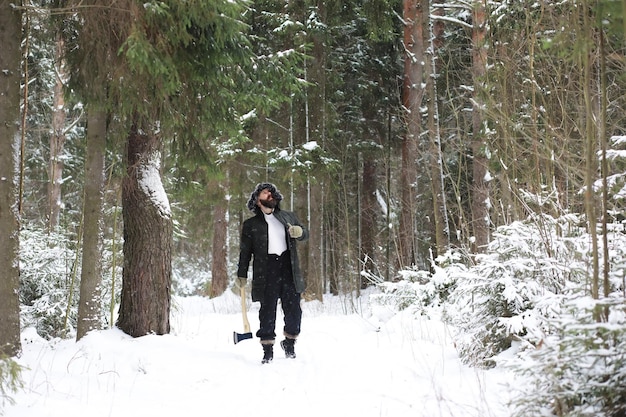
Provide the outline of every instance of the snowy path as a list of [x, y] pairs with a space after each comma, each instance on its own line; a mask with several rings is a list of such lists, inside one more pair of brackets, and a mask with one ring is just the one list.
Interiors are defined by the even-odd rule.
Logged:
[[[285, 359], [277, 343], [273, 364], [261, 365], [262, 351], [257, 339], [232, 344], [232, 331], [243, 331], [238, 298], [230, 293], [214, 300], [196, 297], [177, 299], [172, 321], [172, 334], [132, 339], [116, 329], [91, 334], [78, 343], [66, 340], [51, 344], [38, 338], [30, 328], [23, 333], [24, 353], [18, 362], [31, 368], [24, 373], [25, 391], [13, 396], [17, 404], [4, 407], [6, 417], [192, 416], [255, 416], [295, 415], [301, 417], [340, 416], [449, 416], [504, 417], [508, 415], [502, 402], [506, 401], [505, 374], [497, 370], [485, 371], [470, 369], [460, 363], [446, 329], [440, 322], [412, 317], [406, 313], [394, 314], [379, 307], [375, 314], [344, 314], [346, 300], [335, 297], [324, 304], [309, 302], [304, 305], [303, 332], [296, 346], [297, 359]], [[256, 302], [248, 313], [253, 333], [258, 327]]]

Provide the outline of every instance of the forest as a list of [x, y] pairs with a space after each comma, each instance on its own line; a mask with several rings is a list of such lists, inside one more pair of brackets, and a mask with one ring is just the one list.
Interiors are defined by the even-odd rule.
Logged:
[[[17, 372], [10, 359], [20, 353], [20, 329], [34, 326], [43, 338], [80, 338], [92, 330], [116, 326], [131, 336], [168, 333], [172, 294], [216, 297], [228, 290], [235, 278], [241, 223], [250, 216], [245, 203], [258, 182], [274, 182], [284, 195], [283, 207], [296, 212], [311, 232], [299, 259], [307, 282], [305, 300], [321, 300], [324, 294], [354, 294], [375, 285], [382, 301], [427, 314], [433, 307], [458, 330], [458, 352], [471, 366], [496, 367], [495, 355], [519, 345], [522, 375], [544, 374], [520, 399], [518, 415], [548, 404], [552, 415], [624, 415], [626, 411], [626, 284], [626, 18], [626, 0], [145, 0], [0, 0], [0, 271], [0, 364], [0, 390]], [[571, 381], [585, 381], [585, 389], [574, 389]], [[583, 359], [590, 367], [571, 367]]]

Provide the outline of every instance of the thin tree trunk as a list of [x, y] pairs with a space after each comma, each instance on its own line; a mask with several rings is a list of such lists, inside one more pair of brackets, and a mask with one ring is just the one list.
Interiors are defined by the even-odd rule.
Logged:
[[324, 234], [322, 227], [323, 210], [324, 208], [323, 200], [322, 185], [318, 184], [310, 184], [309, 200], [310, 202], [310, 215], [307, 220], [310, 233], [307, 255], [308, 259], [308, 273], [307, 277], [309, 281], [316, 299], [322, 301], [323, 295], [325, 291], [324, 266], [322, 259]]
[[156, 146], [158, 141], [149, 127], [141, 126], [134, 122], [128, 138], [128, 151], [127, 174], [123, 181], [122, 197], [124, 228], [124, 256], [123, 279], [120, 310], [117, 324], [119, 328], [129, 335], [136, 337], [152, 333], [159, 334], [168, 334], [170, 329], [171, 283], [171, 263], [173, 228], [169, 203], [162, 184], [159, 171], [160, 166], [159, 155]]
[[423, 93], [422, 87], [423, 77], [423, 69], [422, 64], [424, 56], [423, 33], [423, 13], [421, 9], [420, 0], [404, 0], [403, 16], [404, 24], [404, 48], [405, 52], [404, 67], [404, 76], [402, 90], [402, 102], [404, 107], [406, 120], [406, 132], [402, 145], [402, 164], [400, 176], [401, 209], [398, 236], [399, 254], [399, 267], [409, 266], [415, 263], [415, 258], [417, 249], [416, 240], [416, 224], [415, 220], [416, 210], [417, 163], [418, 155], [418, 142], [421, 130], [421, 118], [420, 109]]
[[[367, 151], [364, 155], [362, 165], [362, 176], [361, 181], [362, 185], [360, 219], [361, 217], [361, 250], [360, 257], [363, 269], [370, 271], [374, 270], [374, 265], [376, 261], [375, 250], [375, 239], [377, 232], [377, 216], [378, 210], [376, 194], [377, 187], [376, 164], [377, 158]], [[371, 282], [361, 276], [361, 288], [366, 288]]]
[[2, 48], [0, 55], [0, 133], [0, 237], [0, 269], [3, 273], [0, 277], [0, 356], [16, 356], [21, 352], [20, 331], [19, 278], [19, 231], [17, 171], [16, 165], [20, 123], [21, 33], [22, 15], [18, 8], [14, 8], [11, 1], [0, 0], [0, 44]]
[[344, 273], [339, 266], [343, 259], [339, 253], [339, 247], [343, 246], [338, 243], [338, 239], [336, 231], [341, 229], [340, 228], [338, 216], [339, 214], [339, 210], [327, 210], [325, 212], [326, 236], [327, 248], [326, 255], [327, 263], [329, 264], [327, 269], [330, 271], [328, 283], [329, 292], [334, 295], [338, 295], [340, 291], [340, 283], [338, 278]]
[[[386, 140], [386, 120], [381, 120], [380, 109], [374, 104], [374, 100], [365, 99], [361, 106], [365, 122], [371, 127], [364, 130], [364, 140], [378, 144], [381, 148], [388, 147], [383, 155], [377, 150], [365, 150], [360, 161], [360, 203], [360, 251], [359, 255], [362, 269], [380, 275], [384, 275], [381, 279], [386, 279], [388, 275], [383, 266], [382, 254], [376, 243], [383, 236], [389, 239], [389, 227], [384, 228], [388, 232], [384, 236], [378, 228], [379, 217], [382, 210], [379, 203], [377, 192], [379, 188], [379, 162], [382, 156], [389, 157], [389, 144]], [[369, 286], [372, 282], [361, 276], [361, 289]], [[371, 79], [375, 79], [378, 75], [371, 71], [367, 76]], [[388, 266], [389, 260], [388, 256], [384, 261]], [[381, 248], [390, 245], [380, 244]], [[385, 224], [389, 224], [388, 219]]]
[[52, 126], [52, 133], [50, 141], [49, 178], [48, 188], [49, 220], [48, 218], [49, 229], [52, 230], [56, 228], [58, 224], [60, 216], [61, 200], [61, 188], [64, 165], [62, 155], [66, 139], [65, 130], [66, 112], [64, 95], [65, 67], [63, 56], [64, 43], [60, 33], [58, 33], [55, 45], [56, 73], [56, 80], [53, 93]]
[[[306, 243], [307, 249], [305, 276], [307, 277], [307, 292], [321, 302], [325, 291], [322, 256], [324, 235], [322, 225], [324, 204], [323, 199], [322, 182], [312, 182], [308, 181], [307, 186], [308, 197], [307, 217], [306, 222], [310, 232], [310, 237]], [[306, 60], [309, 64], [309, 80], [312, 84], [308, 91], [307, 98], [308, 103], [307, 136], [307, 141], [315, 141], [323, 147], [325, 130], [325, 88], [326, 82], [325, 78], [326, 44], [323, 33], [316, 33], [313, 37], [313, 60]], [[322, 22], [326, 22], [326, 15], [325, 2], [320, 0], [317, 3], [317, 13]]]
[[473, 252], [478, 253], [484, 250], [489, 241], [489, 202], [490, 194], [487, 173], [488, 160], [485, 153], [487, 144], [485, 140], [482, 127], [483, 121], [481, 96], [486, 73], [487, 51], [485, 43], [486, 27], [486, 12], [484, 0], [477, 0], [474, 5], [473, 16], [472, 47], [472, 69], [474, 81], [474, 90], [472, 120], [473, 133], [472, 142], [472, 154], [473, 158], [472, 171], [472, 194], [471, 198], [472, 220], [472, 227], [474, 238]]
[[227, 213], [228, 203], [225, 198], [217, 203], [213, 210], [213, 229], [212, 252], [212, 264], [211, 269], [212, 275], [210, 297], [216, 297], [224, 293], [228, 286], [227, 250], [228, 230], [228, 224]]
[[[442, 45], [443, 39], [443, 23], [439, 21], [433, 21], [429, 18], [424, 21], [425, 26], [424, 31], [425, 36], [424, 43], [431, 46], [426, 51], [424, 63], [424, 72], [426, 76], [426, 92], [428, 108], [428, 156], [430, 164], [430, 175], [433, 200], [433, 206], [436, 256], [444, 253], [448, 245], [449, 228], [447, 214], [444, 183], [443, 157], [438, 112], [438, 103], [436, 85], [437, 68], [435, 62], [439, 49]], [[425, 11], [430, 11], [430, 0], [423, 0], [422, 6]], [[442, 14], [441, 8], [437, 8], [437, 14]], [[431, 13], [425, 13], [428, 17]]]
[[586, 145], [585, 153], [586, 157], [585, 184], [585, 204], [589, 234], [591, 238], [592, 248], [591, 259], [592, 257], [592, 271], [591, 294], [593, 298], [599, 299], [599, 249], [597, 231], [597, 219], [596, 198], [594, 190], [594, 183], [597, 175], [596, 148], [597, 132], [595, 126], [595, 118], [592, 94], [592, 88], [593, 82], [591, 56], [593, 49], [592, 45], [593, 39], [591, 35], [592, 31], [589, 15], [589, 6], [587, 2], [583, 2], [581, 9], [583, 25], [583, 34], [588, 40], [586, 44], [589, 48], [582, 52], [582, 60], [583, 78], [584, 118]]
[[89, 332], [101, 328], [101, 316], [102, 250], [102, 232], [101, 228], [103, 209], [104, 166], [106, 147], [107, 119], [106, 111], [96, 109], [89, 110], [87, 125], [87, 142], [85, 168], [85, 183], [83, 221], [84, 228], [83, 239], [83, 250], [76, 340], [79, 340]]
[[385, 281], [390, 281], [392, 265], [393, 265], [392, 256], [393, 236], [391, 228], [391, 200], [392, 178], [392, 169], [391, 165], [392, 157], [392, 117], [390, 113], [387, 116], [387, 128], [385, 145], [386, 149], [385, 166], [386, 174], [386, 194], [385, 205], [386, 209], [385, 218], [386, 242], [385, 249], [385, 258], [386, 262], [385, 275]]
[[[602, 223], [603, 245], [603, 279], [604, 297], [609, 297], [611, 291], [610, 276], [609, 232], [608, 229], [609, 207], [609, 195], [608, 174], [609, 170], [607, 158], [608, 137], [607, 132], [607, 113], [608, 103], [606, 63], [605, 37], [601, 22], [598, 23], [600, 42], [599, 48], [600, 60], [600, 88], [601, 102], [599, 122], [600, 126], [599, 131], [599, 137], [601, 145], [602, 158], [601, 173], [603, 186], [602, 203]], [[605, 306], [604, 319], [608, 321], [609, 308]], [[599, 18], [602, 18], [601, 13]]]

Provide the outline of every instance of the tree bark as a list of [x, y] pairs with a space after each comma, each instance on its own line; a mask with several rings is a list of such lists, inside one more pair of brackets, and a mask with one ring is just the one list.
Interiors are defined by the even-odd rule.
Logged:
[[49, 220], [48, 218], [49, 229], [52, 230], [56, 228], [59, 222], [61, 203], [61, 188], [64, 163], [61, 157], [66, 139], [65, 128], [66, 113], [64, 96], [65, 68], [63, 53], [64, 44], [60, 33], [58, 33], [55, 45], [56, 75], [56, 80], [53, 93], [52, 126], [52, 133], [50, 141], [49, 178], [48, 188]]
[[404, 107], [406, 120], [406, 132], [402, 145], [402, 163], [400, 175], [401, 210], [398, 237], [398, 253], [399, 267], [409, 266], [415, 263], [415, 258], [417, 250], [415, 216], [417, 176], [418, 145], [421, 129], [421, 118], [420, 109], [423, 93], [422, 85], [423, 79], [423, 69], [422, 64], [424, 57], [423, 32], [423, 15], [420, 0], [404, 0], [403, 19], [405, 23], [404, 32], [404, 47], [405, 51], [404, 68], [404, 76], [402, 90], [402, 102]]
[[101, 228], [103, 209], [104, 166], [106, 147], [107, 117], [106, 110], [89, 110], [87, 125], [87, 142], [85, 168], [85, 184], [83, 218], [84, 231], [83, 238], [83, 250], [76, 340], [81, 340], [89, 331], [99, 329], [101, 324], [100, 311], [102, 302], [101, 297], [102, 269], [102, 232]]
[[[386, 130], [385, 122], [381, 117], [379, 105], [374, 95], [367, 94], [362, 103], [362, 112], [365, 123], [370, 127], [363, 132], [365, 142], [371, 141], [381, 148], [363, 150], [359, 170], [360, 192], [359, 199], [360, 213], [359, 217], [360, 221], [360, 255], [361, 268], [376, 274], [384, 274], [383, 280], [387, 278], [386, 268], [382, 267], [382, 262], [389, 263], [388, 257], [383, 261], [379, 247], [389, 247], [389, 226], [382, 229], [387, 231], [387, 235], [383, 235], [379, 226], [379, 222], [382, 211], [378, 198], [377, 192], [380, 186], [379, 177], [380, 166], [386, 164], [380, 162], [382, 156], [389, 156], [388, 148], [383, 154], [380, 150], [389, 145], [385, 140]], [[361, 289], [369, 286], [372, 282], [361, 276]], [[367, 75], [372, 79], [379, 77], [377, 72], [372, 71]], [[377, 242], [383, 236], [387, 237], [387, 244]], [[389, 224], [388, 219], [385, 224]]]
[[490, 195], [487, 174], [487, 168], [488, 162], [485, 151], [487, 146], [482, 129], [483, 120], [481, 95], [483, 91], [483, 85], [486, 73], [487, 57], [487, 51], [485, 43], [486, 27], [486, 12], [483, 0], [479, 0], [474, 3], [473, 18], [472, 45], [472, 69], [474, 81], [474, 90], [472, 120], [473, 133], [472, 144], [472, 154], [473, 158], [472, 171], [472, 199], [471, 203], [472, 215], [472, 227], [474, 240], [473, 252], [478, 253], [484, 250], [489, 241], [489, 201]]
[[[307, 293], [316, 299], [322, 301], [325, 288], [324, 263], [322, 259], [324, 234], [323, 230], [324, 204], [323, 181], [310, 181], [310, 176], [307, 181], [307, 190], [309, 195], [306, 222], [311, 235], [306, 243], [307, 255], [303, 267], [307, 283]], [[307, 141], [315, 141], [323, 148], [325, 139], [325, 96], [326, 76], [325, 72], [326, 52], [325, 31], [313, 34], [313, 59], [307, 61], [309, 64], [309, 80], [312, 84], [308, 91], [307, 98], [308, 102]], [[317, 12], [322, 22], [326, 22], [326, 10], [324, 1], [318, 0], [317, 5]]]
[[[361, 203], [361, 213], [360, 217], [361, 221], [361, 249], [360, 258], [364, 270], [373, 271], [376, 260], [375, 246], [377, 231], [377, 220], [378, 206], [376, 193], [377, 187], [377, 167], [376, 158], [369, 152], [364, 154], [362, 169], [362, 176], [361, 180], [362, 184]], [[365, 277], [361, 277], [361, 288], [363, 289], [371, 284]]]
[[0, 55], [0, 123], [0, 237], [0, 269], [3, 273], [0, 277], [0, 356], [17, 356], [21, 350], [20, 334], [19, 275], [19, 222], [17, 198], [18, 194], [16, 171], [17, 151], [19, 138], [21, 59], [21, 11], [13, 7], [10, 1], [0, 0], [0, 44], [2, 48]]
[[310, 232], [310, 236], [308, 244], [307, 259], [308, 271], [307, 269], [307, 279], [311, 289], [306, 292], [313, 294], [317, 300], [322, 301], [325, 290], [324, 262], [322, 261], [324, 232], [323, 234], [323, 214], [324, 206], [323, 199], [322, 184], [310, 184], [310, 204], [310, 213], [307, 226]]
[[[595, 121], [597, 116], [594, 111], [595, 106], [593, 94], [594, 81], [597, 76], [592, 72], [594, 47], [591, 43], [595, 42], [592, 25], [589, 15], [589, 4], [583, 0], [581, 11], [581, 19], [583, 23], [582, 34], [587, 41], [581, 57], [581, 66], [583, 70], [583, 84], [584, 116], [585, 136], [585, 188], [584, 199], [588, 230], [591, 242], [591, 260], [592, 264], [591, 279], [591, 296], [595, 299], [599, 299], [600, 277], [600, 253], [597, 226], [597, 198], [594, 188], [594, 183], [598, 174], [596, 141], [598, 137], [597, 127]], [[600, 311], [596, 311], [598, 320]]]
[[158, 140], [149, 127], [141, 126], [135, 121], [132, 125], [127, 144], [128, 159], [127, 174], [123, 181], [122, 196], [124, 227], [124, 255], [123, 278], [120, 309], [117, 324], [119, 328], [129, 335], [136, 337], [152, 333], [162, 335], [170, 332], [171, 280], [171, 259], [173, 235], [173, 227], [169, 204], [160, 178], [157, 146]]
[[[430, 17], [425, 19], [424, 36], [424, 44], [430, 46], [425, 54], [424, 67], [428, 113], [427, 125], [428, 129], [428, 158], [429, 162], [431, 186], [433, 198], [433, 209], [435, 250], [434, 256], [442, 254], [446, 251], [449, 243], [449, 226], [447, 215], [443, 163], [443, 156], [439, 120], [436, 81], [438, 71], [435, 61], [439, 50], [443, 42], [443, 21], [431, 21]], [[423, 0], [422, 7], [425, 11], [430, 11], [430, 0]], [[443, 10], [439, 7], [432, 14], [441, 15]], [[425, 13], [427, 17], [431, 13]]]
[[213, 229], [212, 252], [212, 265], [211, 267], [212, 275], [210, 297], [216, 297], [224, 293], [228, 286], [227, 249], [228, 224], [227, 213], [228, 204], [225, 198], [221, 201], [218, 200], [213, 211]]

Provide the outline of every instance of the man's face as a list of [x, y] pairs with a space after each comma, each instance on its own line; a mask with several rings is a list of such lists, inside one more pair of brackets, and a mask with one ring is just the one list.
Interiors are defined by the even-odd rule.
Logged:
[[276, 207], [277, 205], [277, 201], [273, 198], [272, 194], [269, 189], [263, 189], [259, 194], [257, 204], [259, 207], [263, 206], [272, 209]]

